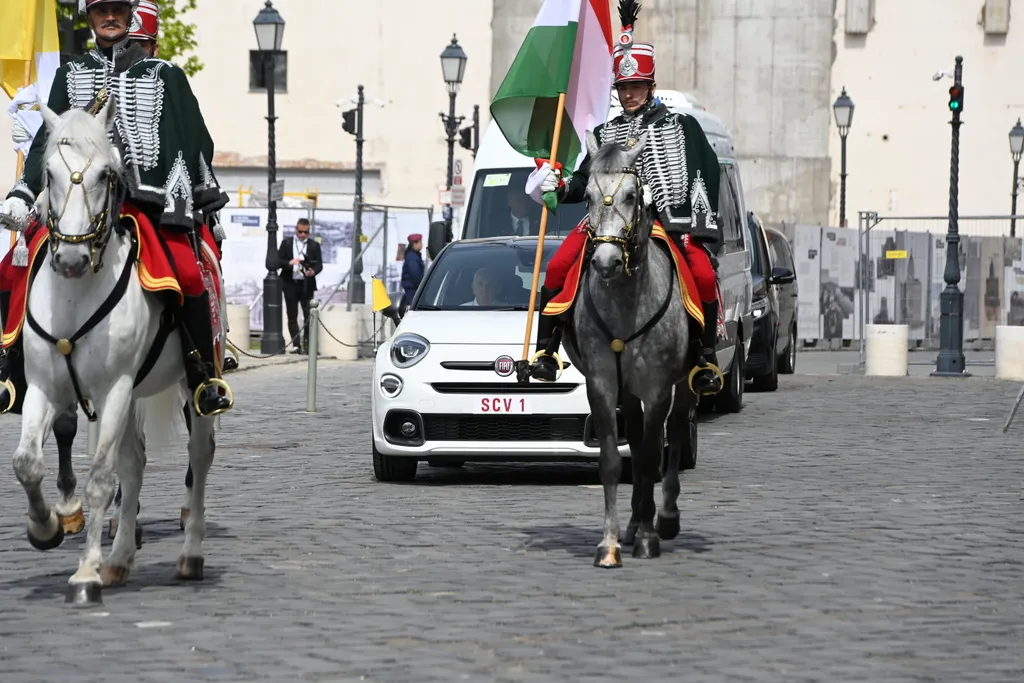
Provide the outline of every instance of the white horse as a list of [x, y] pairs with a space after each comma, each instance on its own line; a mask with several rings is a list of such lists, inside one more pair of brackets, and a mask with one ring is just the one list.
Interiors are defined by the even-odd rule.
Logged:
[[[134, 562], [137, 508], [146, 460], [146, 434], [159, 430], [161, 442], [169, 441], [181, 419], [183, 400], [189, 399], [192, 427], [187, 446], [193, 477], [183, 549], [175, 567], [177, 578], [199, 580], [203, 574], [202, 542], [205, 534], [205, 486], [215, 451], [214, 418], [198, 416], [187, 393], [178, 327], [169, 333], [155, 362], [143, 378], [137, 378], [157, 340], [164, 306], [160, 299], [140, 286], [136, 271], [137, 246], [133, 228], [125, 229], [120, 220], [118, 194], [124, 171], [119, 153], [107, 137], [114, 124], [116, 104], [112, 97], [96, 116], [75, 108], [59, 116], [44, 105], [40, 106], [49, 135], [45, 151], [44, 184], [35, 208], [50, 227], [48, 263], [38, 269], [30, 288], [23, 332], [27, 388], [23, 409], [21, 438], [13, 459], [14, 472], [27, 493], [29, 505], [28, 541], [42, 551], [59, 546], [64, 534], [61, 516], [44, 500], [41, 484], [44, 474], [42, 444], [71, 397], [91, 399], [99, 420], [98, 438], [85, 492], [89, 508], [87, 538], [76, 574], [70, 576], [66, 602], [80, 604], [101, 603], [101, 586], [125, 585]], [[104, 520], [115, 491], [115, 471], [123, 487], [119, 532], [105, 562], [101, 550]]]

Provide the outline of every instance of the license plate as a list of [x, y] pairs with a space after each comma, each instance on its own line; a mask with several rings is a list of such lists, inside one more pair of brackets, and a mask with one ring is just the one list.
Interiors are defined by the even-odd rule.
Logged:
[[526, 398], [520, 397], [481, 397], [477, 402], [475, 412], [479, 414], [525, 414], [530, 412], [529, 407], [529, 402]]

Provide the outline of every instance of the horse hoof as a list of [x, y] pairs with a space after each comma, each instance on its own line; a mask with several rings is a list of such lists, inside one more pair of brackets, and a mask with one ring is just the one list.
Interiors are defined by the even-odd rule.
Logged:
[[111, 539], [115, 539], [119, 525], [119, 517], [115, 516], [109, 520], [108, 529], [108, 537]]
[[644, 536], [637, 539], [633, 547], [633, 557], [640, 559], [652, 559], [660, 556], [660, 542], [657, 536]]
[[75, 606], [82, 607], [92, 606], [102, 604], [102, 584], [97, 581], [92, 581], [83, 583], [69, 583], [66, 594], [65, 603]]
[[53, 536], [48, 540], [41, 539], [33, 535], [31, 522], [26, 533], [31, 545], [38, 550], [45, 551], [59, 547], [63, 542], [65, 533], [62, 519], [60, 515], [56, 515], [57, 519], [56, 530]]
[[[105, 565], [100, 568], [100, 576], [103, 587], [117, 587], [126, 585], [130, 572], [129, 567], [123, 566], [111, 566]], [[87, 584], [78, 584], [81, 585], [89, 585]]]
[[176, 573], [177, 578], [183, 580], [203, 580], [204, 557], [180, 557], [177, 564]]
[[83, 509], [80, 505], [75, 511], [69, 515], [61, 517], [64, 534], [74, 535], [81, 532], [85, 526], [85, 518]]
[[670, 517], [659, 515], [656, 524], [656, 530], [658, 537], [664, 540], [670, 540], [676, 538], [680, 531], [680, 520], [678, 515], [674, 517]]
[[190, 515], [190, 509], [182, 507], [180, 513], [180, 529], [183, 530], [185, 529], [186, 523]]
[[621, 541], [623, 545], [632, 546], [634, 543], [639, 524], [629, 524], [626, 529], [626, 531]]
[[142, 548], [142, 531], [141, 526], [137, 524], [135, 531], [135, 544], [137, 550]]
[[622, 568], [620, 547], [611, 547], [601, 546], [597, 548], [594, 564], [595, 567], [606, 568]]

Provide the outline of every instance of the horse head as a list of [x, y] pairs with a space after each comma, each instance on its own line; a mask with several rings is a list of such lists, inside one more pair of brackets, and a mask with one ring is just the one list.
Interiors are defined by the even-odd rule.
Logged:
[[54, 271], [68, 278], [81, 278], [91, 268], [94, 273], [100, 268], [104, 251], [119, 217], [123, 194], [123, 167], [119, 153], [108, 137], [115, 123], [116, 103], [111, 96], [95, 116], [81, 109], [71, 109], [59, 116], [40, 102], [40, 108], [48, 132], [43, 175], [44, 192], [40, 193], [39, 209], [49, 230], [50, 264]]
[[631, 146], [609, 143], [602, 146], [591, 131], [586, 132], [586, 145], [590, 160], [590, 174], [586, 192], [589, 215], [589, 228], [591, 239], [597, 245], [591, 260], [592, 266], [603, 279], [612, 279], [621, 273], [632, 274], [631, 260], [634, 266], [642, 259], [652, 224], [649, 194], [642, 185], [634, 165], [642, 153], [647, 139], [646, 132]]

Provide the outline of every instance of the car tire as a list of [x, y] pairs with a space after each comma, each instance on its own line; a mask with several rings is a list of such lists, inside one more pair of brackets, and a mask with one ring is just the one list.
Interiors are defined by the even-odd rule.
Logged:
[[790, 330], [788, 334], [788, 344], [783, 356], [778, 359], [778, 372], [782, 374], [794, 374], [795, 370], [797, 343], [796, 329], [795, 324]]
[[398, 457], [381, 454], [373, 442], [372, 446], [374, 475], [377, 480], [383, 482], [410, 482], [415, 478], [419, 462], [413, 457]]
[[777, 351], [778, 339], [776, 335], [775, 341], [771, 346], [769, 353], [769, 373], [762, 375], [753, 377], [752, 386], [754, 390], [768, 392], [776, 391], [778, 388], [778, 376], [779, 370], [777, 360]]
[[745, 359], [742, 338], [738, 336], [731, 371], [725, 376], [725, 388], [716, 396], [715, 405], [720, 413], [739, 413], [742, 409], [742, 405], [745, 380]]
[[688, 455], [684, 452], [681, 456], [679, 466], [679, 471], [691, 470], [696, 468], [698, 447], [698, 439], [696, 414], [695, 411], [690, 421], [690, 436], [693, 447], [692, 452]]

